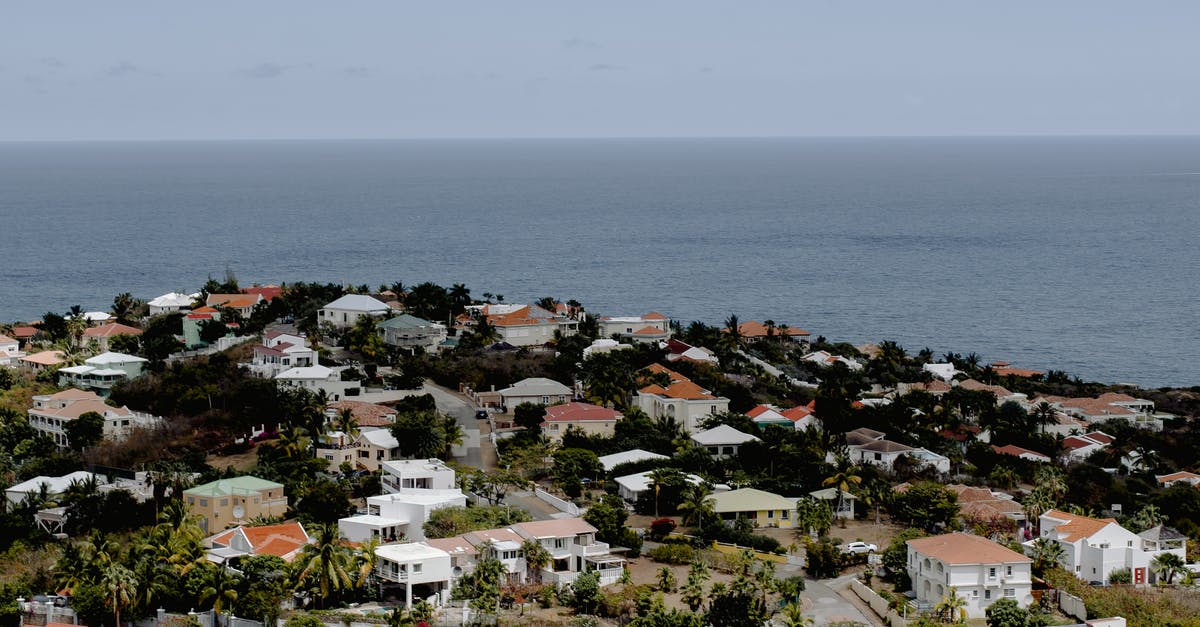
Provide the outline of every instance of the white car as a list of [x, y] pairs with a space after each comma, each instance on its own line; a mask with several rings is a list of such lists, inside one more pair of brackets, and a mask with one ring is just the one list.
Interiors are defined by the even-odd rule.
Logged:
[[842, 547], [842, 552], [848, 554], [858, 554], [871, 553], [877, 551], [877, 546], [874, 544], [870, 544], [859, 541], [846, 544]]

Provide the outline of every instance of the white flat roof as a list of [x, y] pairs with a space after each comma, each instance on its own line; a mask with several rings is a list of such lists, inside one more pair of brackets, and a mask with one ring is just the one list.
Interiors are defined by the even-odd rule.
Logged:
[[655, 453], [639, 449], [633, 449], [599, 457], [599, 460], [605, 471], [609, 471], [620, 464], [641, 461], [659, 459], [669, 459], [668, 456]]
[[382, 526], [406, 525], [411, 521], [403, 519], [391, 518], [375, 515], [356, 515], [339, 519], [339, 523], [344, 522], [350, 522], [374, 526]]
[[400, 544], [390, 544], [378, 546], [375, 550], [375, 556], [397, 562], [410, 562], [433, 558], [444, 557], [449, 559], [449, 553], [422, 543], [404, 543]]

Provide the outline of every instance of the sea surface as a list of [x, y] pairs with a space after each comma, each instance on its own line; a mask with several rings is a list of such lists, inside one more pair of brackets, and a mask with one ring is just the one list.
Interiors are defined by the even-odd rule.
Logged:
[[1200, 138], [724, 139], [666, 140], [499, 140], [92, 143], [0, 143], [0, 320], [25, 320], [75, 305], [105, 310], [122, 290], [147, 299], [169, 291], [195, 291], [208, 276], [221, 278], [229, 268], [243, 284], [306, 280], [363, 283], [465, 282], [476, 295], [490, 291], [516, 303], [550, 295], [578, 299], [598, 315], [630, 315], [656, 310], [683, 321], [769, 318], [833, 339], [857, 342], [893, 339], [911, 350], [970, 352], [1029, 368], [1062, 370], [1089, 379], [1156, 386], [1200, 384]]

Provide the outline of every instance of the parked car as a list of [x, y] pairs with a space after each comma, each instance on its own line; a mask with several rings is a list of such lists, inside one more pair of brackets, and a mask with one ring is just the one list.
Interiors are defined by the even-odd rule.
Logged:
[[860, 541], [856, 541], [847, 544], [842, 547], [842, 552], [848, 554], [858, 554], [871, 553], [877, 551], [878, 547], [874, 544], [870, 544]]
[[478, 409], [475, 414], [475, 418], [481, 420], [486, 420], [490, 417], [486, 409]]

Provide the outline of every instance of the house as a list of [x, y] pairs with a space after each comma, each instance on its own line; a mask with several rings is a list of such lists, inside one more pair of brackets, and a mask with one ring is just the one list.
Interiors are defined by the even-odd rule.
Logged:
[[273, 377], [280, 385], [305, 388], [314, 391], [324, 391], [329, 398], [340, 401], [350, 388], [358, 389], [361, 384], [357, 381], [342, 381], [340, 371], [317, 364], [309, 366], [293, 367], [283, 371]]
[[821, 426], [818, 418], [815, 414], [815, 401], [811, 401], [807, 405], [799, 406], [784, 410], [780, 413], [791, 422], [794, 429], [798, 431], [805, 430]]
[[106, 404], [103, 398], [91, 391], [86, 391], [72, 388], [52, 395], [38, 395], [33, 397], [33, 407], [28, 410], [30, 428], [51, 438], [59, 448], [68, 448], [70, 444], [65, 426], [87, 413], [97, 413], [103, 418], [103, 438], [113, 440], [123, 440], [136, 428], [149, 428], [161, 423], [161, 418], [149, 414], [133, 411], [126, 407], [114, 407]]
[[219, 564], [224, 564], [233, 559], [249, 556], [270, 555], [276, 556], [290, 563], [299, 555], [310, 541], [310, 537], [298, 521], [279, 524], [252, 527], [240, 526], [222, 532], [205, 539], [204, 544], [206, 548], [209, 561]]
[[452, 581], [451, 561], [448, 553], [423, 543], [384, 544], [375, 548], [376, 564], [375, 574], [380, 582], [381, 591], [391, 588], [403, 587], [403, 596], [406, 608], [412, 608], [414, 600], [433, 599], [433, 605], [438, 606], [448, 600]]
[[863, 464], [871, 464], [886, 469], [892, 469], [899, 456], [911, 454], [915, 449], [906, 445], [884, 439], [880, 439], [859, 445], [850, 445], [848, 450], [851, 461]]
[[[1155, 557], [1164, 553], [1172, 553], [1186, 560], [1186, 539], [1172, 529], [1168, 532], [1151, 530], [1144, 535], [1135, 534], [1121, 526], [1112, 518], [1098, 519], [1051, 509], [1040, 516], [1040, 538], [1057, 542], [1064, 549], [1063, 566], [1082, 580], [1108, 583], [1112, 571], [1120, 569], [1129, 569], [1133, 584], [1142, 585], [1155, 582], [1155, 574], [1149, 566]], [[1032, 552], [1036, 539], [1023, 543]]]
[[1160, 432], [1163, 427], [1162, 419], [1170, 415], [1156, 413], [1153, 401], [1146, 400], [1119, 393], [1105, 393], [1096, 398], [1051, 398], [1045, 399], [1063, 412], [1086, 423], [1095, 423], [1113, 420], [1120, 420], [1137, 427]]
[[237, 293], [235, 294], [210, 294], [206, 297], [205, 306], [216, 309], [223, 308], [231, 309], [237, 311], [239, 315], [245, 318], [250, 316], [255, 306], [264, 301], [262, 296], [256, 293], [252, 294]]
[[669, 418], [674, 420], [689, 432], [698, 431], [700, 422], [710, 416], [728, 411], [729, 399], [715, 396], [682, 375], [657, 364], [653, 364], [646, 369], [652, 374], [664, 374], [668, 383], [665, 387], [654, 382], [637, 390], [638, 406], [652, 418]]
[[254, 346], [252, 350], [252, 362], [242, 364], [253, 374], [260, 377], [271, 378], [294, 367], [308, 367], [319, 364], [317, 352], [310, 346], [307, 338], [302, 335], [289, 334], [277, 330], [264, 333], [260, 344]]
[[1, 334], [0, 335], [0, 366], [5, 366], [14, 367], [18, 365], [18, 360], [27, 355], [20, 350], [20, 345], [17, 339]]
[[245, 287], [238, 289], [242, 294], [253, 295], [259, 295], [263, 302], [270, 302], [275, 298], [283, 294], [283, 289], [281, 286], [272, 284], [266, 285], [256, 285], [249, 287]]
[[395, 311], [385, 303], [370, 296], [355, 294], [347, 294], [327, 304], [318, 311], [317, 321], [319, 325], [326, 325], [343, 329], [355, 326], [360, 318], [364, 317], [378, 318], [390, 315]]
[[1024, 528], [1026, 521], [1024, 507], [1011, 495], [1001, 492], [995, 492], [985, 488], [973, 487], [960, 484], [952, 484], [945, 487], [956, 494], [960, 505], [960, 515], [963, 519], [988, 521], [1002, 519], [1008, 519], [1014, 521], [1019, 528]]
[[376, 325], [377, 332], [386, 344], [408, 350], [417, 353], [428, 353], [435, 352], [441, 344], [449, 336], [445, 325], [428, 321], [408, 314], [402, 314], [381, 322]]
[[950, 473], [950, 460], [946, 457], [922, 447], [911, 449], [907, 454], [917, 467], [926, 467], [931, 468], [939, 473]]
[[666, 460], [671, 458], [667, 455], [663, 455], [639, 449], [634, 449], [630, 450], [598, 457], [605, 472], [609, 472], [622, 464], [656, 460]]
[[282, 518], [286, 513], [288, 504], [284, 485], [248, 475], [219, 480], [187, 489], [183, 493], [183, 499], [190, 513], [199, 518], [198, 523], [204, 532], [212, 532], [258, 518]]
[[29, 343], [37, 338], [42, 334], [40, 330], [37, 326], [16, 325], [11, 328], [11, 336], [19, 342], [23, 347], [27, 347]]
[[570, 318], [559, 316], [535, 305], [489, 305], [482, 306], [481, 313], [495, 329], [499, 342], [506, 343], [514, 347], [543, 345], [553, 340], [557, 331], [563, 336], [575, 335], [578, 328], [578, 321]]
[[777, 407], [761, 404], [746, 412], [746, 415], [751, 418], [759, 429], [764, 428], [769, 425], [782, 426], [793, 428], [793, 422], [783, 415]]
[[1049, 456], [1027, 449], [1009, 444], [1011, 445], [999, 446], [992, 445], [992, 450], [996, 453], [1002, 455], [1008, 455], [1031, 461], [1047, 463], [1053, 460]]
[[[651, 470], [614, 478], [613, 481], [618, 485], [618, 495], [630, 503], [635, 503], [645, 494], [653, 489], [651, 475], [655, 471]], [[699, 476], [692, 474], [686, 474], [685, 478], [691, 485], [700, 485], [706, 483], [706, 480]], [[730, 490], [729, 486], [722, 484], [713, 484], [713, 492]]]
[[741, 432], [730, 426], [722, 424], [710, 429], [691, 434], [691, 440], [699, 446], [704, 447], [714, 459], [719, 459], [737, 456], [742, 445], [754, 441], [761, 441], [756, 436]]
[[794, 527], [796, 520], [797, 499], [784, 497], [776, 494], [751, 488], [742, 488], [723, 492], [715, 493], [708, 498], [714, 511], [721, 519], [729, 521], [741, 518], [748, 520], [756, 527], [769, 527], [790, 528]]
[[1099, 431], [1093, 431], [1085, 434], [1069, 436], [1063, 439], [1062, 443], [1065, 454], [1065, 461], [1081, 461], [1085, 460], [1094, 453], [1110, 445], [1115, 439], [1111, 436]]
[[1169, 487], [1179, 483], [1184, 483], [1194, 486], [1200, 485], [1200, 475], [1186, 471], [1172, 473], [1165, 475], [1160, 475], [1156, 476], [1156, 480], [1161, 487]]
[[456, 487], [455, 472], [439, 459], [434, 458], [425, 460], [403, 460], [387, 461], [382, 464], [381, 484], [384, 494], [396, 493], [404, 489], [416, 488], [421, 489], [451, 489]]
[[123, 324], [114, 322], [88, 328], [84, 331], [82, 344], [96, 343], [101, 351], [108, 351], [111, 338], [119, 336], [136, 336], [141, 334], [142, 330]]
[[397, 415], [397, 409], [388, 406], [361, 401], [347, 400], [342, 400], [327, 404], [325, 412], [327, 419], [335, 419], [345, 410], [350, 410], [353, 417], [360, 427], [388, 427], [395, 422]]
[[670, 339], [664, 344], [659, 344], [667, 350], [666, 359], [671, 362], [684, 361], [695, 363], [705, 363], [715, 365], [719, 365], [719, 358], [709, 349], [702, 347], [694, 347], [681, 341], [674, 339]]
[[565, 403], [572, 400], [574, 396], [572, 389], [556, 381], [545, 378], [536, 377], [521, 380], [509, 387], [497, 392], [501, 404], [508, 412], [521, 403], [529, 403], [548, 406]]
[[117, 383], [123, 380], [140, 377], [148, 360], [144, 358], [115, 352], [104, 352], [104, 353], [88, 358], [79, 366], [62, 367], [57, 371], [60, 387], [72, 386], [82, 389], [95, 390], [106, 396]]
[[858, 371], [862, 370], [864, 366], [856, 360], [833, 354], [823, 350], [808, 353], [800, 358], [804, 361], [816, 364], [823, 367], [832, 366], [839, 363], [845, 366], [852, 371]]
[[845, 491], [840, 491], [835, 487], [814, 491], [809, 493], [811, 497], [817, 500], [826, 502], [830, 508], [835, 519], [853, 519], [854, 515], [854, 504], [857, 500], [857, 496]]
[[56, 502], [72, 485], [93, 481], [99, 484], [107, 483], [106, 477], [85, 471], [76, 471], [60, 477], [38, 476], [16, 484], [5, 489], [6, 502], [11, 506], [18, 504], [30, 497], [36, 497], [42, 494], [44, 488], [44, 494], [48, 500]]
[[922, 365], [922, 371], [928, 372], [937, 379], [947, 383], [953, 380], [955, 375], [959, 374], [959, 372], [952, 363], [930, 363]]
[[1027, 396], [1022, 393], [1015, 393], [1002, 386], [985, 384], [974, 379], [965, 379], [957, 383], [957, 386], [965, 390], [988, 392], [994, 396], [996, 404], [1001, 404], [1008, 401], [1014, 401], [1022, 404], [1027, 400]]
[[983, 619], [990, 604], [1001, 599], [1012, 599], [1023, 609], [1035, 601], [1032, 592], [1032, 559], [983, 537], [961, 533], [952, 533], [907, 541], [908, 553], [908, 571], [919, 607], [933, 607], [953, 589], [956, 595], [966, 602], [964, 608], [969, 619]]
[[569, 403], [547, 407], [545, 417], [541, 425], [543, 433], [552, 441], [559, 442], [568, 429], [575, 428], [590, 436], [610, 437], [614, 434], [616, 424], [624, 417], [620, 412], [588, 403], [572, 402]]
[[598, 338], [592, 342], [589, 346], [585, 347], [582, 352], [584, 359], [594, 355], [607, 353], [616, 350], [623, 350], [633, 348], [632, 344], [623, 344], [615, 340], [604, 338]]
[[597, 319], [599, 330], [598, 336], [602, 338], [625, 339], [643, 343], [666, 341], [671, 335], [669, 318], [655, 311], [641, 316], [619, 317], [602, 317]]
[[550, 553], [552, 560], [540, 573], [542, 582], [559, 586], [573, 582], [579, 573], [591, 570], [598, 573], [601, 585], [610, 585], [616, 583], [624, 572], [625, 558], [613, 554], [613, 547], [595, 539], [596, 528], [580, 518], [565, 518], [513, 524], [510, 528], [525, 540], [532, 540], [541, 544]]
[[154, 316], [178, 312], [190, 309], [195, 301], [199, 299], [200, 293], [189, 295], [175, 292], [171, 292], [152, 299], [148, 301], [149, 316]]
[[1013, 367], [1009, 362], [1001, 361], [996, 361], [991, 364], [992, 370], [997, 376], [1004, 377], [1014, 377], [1030, 379], [1034, 379], [1042, 377], [1045, 373], [1036, 370]]
[[795, 342], [808, 341], [811, 334], [805, 330], [784, 325], [769, 325], [756, 321], [748, 321], [738, 325], [738, 333], [741, 338], [751, 341], [766, 339], [771, 339], [779, 341], [789, 340]]
[[[182, 338], [185, 347], [189, 349], [199, 348], [208, 344], [201, 337], [202, 329], [211, 322], [221, 320], [221, 313], [216, 308], [205, 306], [185, 313], [182, 322]], [[230, 331], [230, 326], [226, 325], [223, 334], [228, 335]]]
[[330, 459], [331, 466], [339, 466], [343, 461], [348, 462], [356, 469], [372, 472], [380, 470], [383, 462], [401, 459], [399, 443], [389, 429], [376, 427], [362, 427], [359, 433], [349, 448], [349, 454], [336, 460]]
[[460, 489], [432, 489], [406, 488], [397, 492], [367, 497], [367, 513], [339, 519], [339, 529], [348, 541], [363, 542], [373, 538], [383, 541], [421, 541], [425, 539], [423, 526], [429, 519], [432, 511], [447, 507], [466, 507], [466, 496]]
[[860, 427], [844, 434], [848, 446], [852, 447], [861, 445], [876, 441], [882, 440], [886, 434], [882, 432], [864, 427]]

